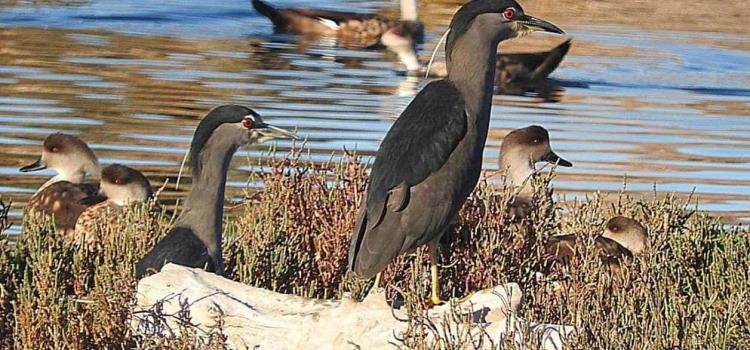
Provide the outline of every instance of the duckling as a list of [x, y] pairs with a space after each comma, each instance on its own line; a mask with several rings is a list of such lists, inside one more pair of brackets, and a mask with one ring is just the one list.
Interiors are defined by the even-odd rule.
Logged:
[[98, 184], [84, 183], [88, 176], [99, 176], [100, 170], [97, 157], [84, 141], [75, 136], [61, 133], [53, 133], [46, 138], [43, 144], [43, 150], [39, 159], [33, 163], [20, 168], [20, 172], [31, 172], [49, 168], [56, 171], [57, 175], [51, 178], [42, 185], [32, 197], [28, 204], [28, 210], [34, 210], [54, 217], [54, 222], [57, 229], [63, 232], [69, 232], [73, 230], [78, 217], [89, 205], [78, 203], [82, 199], [98, 192]]
[[572, 163], [560, 157], [551, 149], [548, 130], [538, 125], [533, 125], [511, 131], [502, 141], [499, 163], [500, 170], [504, 172], [508, 186], [518, 187], [519, 191], [515, 201], [511, 204], [514, 215], [519, 219], [525, 217], [531, 210], [531, 201], [532, 189], [528, 180], [537, 173], [535, 163], [546, 162], [565, 167], [571, 167]]
[[90, 206], [79, 216], [75, 226], [74, 240], [86, 242], [90, 244], [101, 238], [102, 225], [116, 225], [118, 217], [122, 215], [125, 209], [134, 204], [146, 202], [154, 196], [148, 179], [138, 170], [119, 164], [113, 164], [104, 168], [101, 173], [101, 180], [99, 193], [83, 198], [79, 203]]
[[423, 23], [417, 20], [417, 2], [404, 0], [401, 4], [402, 20], [392, 20], [378, 15], [302, 8], [275, 8], [261, 0], [252, 0], [253, 7], [261, 14], [269, 18], [278, 31], [289, 32], [311, 35], [336, 35], [348, 42], [353, 43], [366, 47], [381, 45], [392, 50], [397, 53], [409, 71], [418, 71], [421, 67], [418, 61], [415, 48], [417, 44], [422, 42], [424, 37]]
[[[605, 233], [595, 238], [594, 244], [598, 256], [606, 267], [615, 273], [619, 273], [621, 261], [645, 253], [648, 238], [647, 231], [642, 224], [633, 219], [622, 216], [612, 217], [607, 223]], [[558, 264], [569, 265], [570, 261], [575, 255], [577, 242], [574, 234], [551, 236], [545, 246], [545, 251], [551, 261]]]

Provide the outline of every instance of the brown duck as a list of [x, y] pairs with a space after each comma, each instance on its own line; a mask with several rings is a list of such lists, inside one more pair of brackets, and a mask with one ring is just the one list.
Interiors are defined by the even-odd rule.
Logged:
[[104, 168], [101, 173], [101, 179], [99, 193], [92, 195], [80, 200], [80, 204], [90, 205], [78, 218], [75, 227], [75, 239], [92, 243], [100, 239], [103, 231], [101, 227], [108, 224], [110, 228], [118, 223], [118, 218], [128, 208], [134, 204], [145, 202], [152, 198], [153, 194], [149, 181], [140, 171], [120, 164], [113, 164]]
[[417, 58], [415, 46], [423, 41], [424, 37], [423, 24], [417, 20], [417, 7], [415, 1], [401, 1], [402, 20], [389, 19], [379, 15], [303, 8], [275, 8], [262, 0], [252, 0], [253, 7], [261, 14], [270, 19], [278, 31], [304, 34], [309, 35], [334, 35], [340, 37], [344, 43], [367, 47], [382, 45], [396, 52], [409, 71], [416, 71], [421, 68]]
[[44, 140], [42, 153], [38, 160], [19, 169], [23, 172], [29, 172], [47, 169], [52, 169], [58, 173], [42, 185], [31, 198], [28, 205], [28, 210], [38, 211], [44, 214], [53, 216], [56, 228], [64, 232], [69, 232], [74, 229], [78, 216], [89, 206], [78, 202], [98, 191], [98, 184], [85, 182], [87, 177], [100, 175], [98, 159], [88, 145], [76, 136], [60, 133], [53, 133]]
[[[597, 255], [605, 266], [615, 273], [620, 272], [620, 265], [624, 259], [632, 258], [645, 252], [648, 238], [646, 229], [636, 220], [622, 216], [617, 216], [607, 221], [605, 232], [600, 236], [596, 237], [594, 243]], [[550, 237], [545, 247], [546, 252], [551, 262], [558, 265], [568, 265], [576, 254], [577, 246], [576, 236], [571, 234]]]

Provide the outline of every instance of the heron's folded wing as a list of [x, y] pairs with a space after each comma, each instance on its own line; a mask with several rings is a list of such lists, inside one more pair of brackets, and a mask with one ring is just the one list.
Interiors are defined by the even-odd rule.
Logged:
[[[425, 180], [428, 176], [442, 167], [467, 131], [467, 124], [464, 99], [454, 85], [446, 80], [439, 80], [430, 83], [420, 92], [401, 114], [384, 138], [377, 153], [370, 175], [370, 182], [367, 192], [367, 217], [372, 218], [381, 218], [380, 211], [384, 210], [390, 191], [397, 187], [408, 189]], [[390, 207], [403, 209], [409, 203], [400, 203]], [[372, 227], [378, 224], [370, 222], [368, 226]]]

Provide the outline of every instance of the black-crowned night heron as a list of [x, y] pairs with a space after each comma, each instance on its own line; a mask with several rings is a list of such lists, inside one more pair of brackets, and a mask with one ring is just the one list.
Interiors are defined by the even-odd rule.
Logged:
[[74, 239], [93, 243], [99, 236], [100, 229], [105, 225], [114, 226], [118, 221], [118, 216], [122, 215], [124, 209], [136, 204], [146, 202], [152, 198], [153, 194], [149, 181], [140, 171], [121, 164], [113, 164], [102, 168], [99, 193], [80, 200], [80, 204], [90, 205], [78, 218], [75, 228]]
[[526, 15], [519, 4], [511, 0], [475, 0], [466, 4], [454, 15], [446, 42], [447, 78], [431, 82], [414, 98], [389, 130], [379, 148], [372, 169], [365, 199], [356, 222], [349, 253], [349, 268], [362, 278], [370, 278], [381, 272], [397, 255], [427, 244], [430, 252], [432, 282], [431, 301], [436, 304], [443, 303], [439, 296], [436, 245], [478, 181], [482, 166], [482, 156], [488, 132], [495, 71], [497, 46], [500, 41], [538, 30], [559, 33], [564, 33], [551, 23]]
[[163, 239], [136, 264], [136, 276], [140, 278], [151, 272], [157, 272], [168, 262], [190, 267], [201, 267], [221, 275], [224, 270], [222, 251], [222, 226], [223, 206], [227, 174], [232, 156], [240, 146], [277, 138], [298, 138], [295, 134], [265, 123], [259, 114], [247, 107], [236, 105], [225, 105], [214, 108], [198, 124], [190, 146], [190, 166], [192, 174], [192, 187], [184, 202], [183, 209], [174, 226]]
[[[594, 243], [597, 255], [605, 266], [614, 272], [618, 272], [622, 260], [644, 253], [646, 249], [648, 237], [646, 229], [636, 220], [621, 216], [616, 216], [608, 221], [603, 235], [596, 237]], [[556, 264], [568, 265], [578, 249], [575, 234], [551, 236], [545, 246], [548, 259]]]
[[98, 160], [94, 153], [85, 142], [75, 136], [61, 133], [53, 133], [44, 140], [42, 153], [38, 160], [19, 169], [22, 172], [29, 172], [47, 169], [55, 170], [57, 174], [42, 185], [32, 197], [27, 206], [28, 210], [34, 210], [54, 217], [54, 222], [57, 229], [66, 233], [72, 232], [79, 216], [89, 205], [79, 204], [80, 200], [98, 191], [98, 184], [92, 183], [84, 183], [88, 176], [98, 176], [100, 172]]
[[415, 46], [423, 41], [424, 35], [423, 25], [417, 18], [417, 5], [416, 0], [401, 0], [401, 6], [402, 20], [394, 20], [373, 14], [302, 8], [275, 8], [260, 0], [252, 0], [252, 4], [257, 11], [271, 20], [278, 31], [320, 35], [333, 35], [341, 37], [343, 40], [367, 47], [382, 45], [396, 52], [409, 71], [417, 71], [421, 68], [417, 58]]

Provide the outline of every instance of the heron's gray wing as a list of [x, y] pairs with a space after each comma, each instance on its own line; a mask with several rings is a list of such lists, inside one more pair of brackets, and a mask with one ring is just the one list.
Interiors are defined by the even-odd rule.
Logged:
[[400, 186], [411, 187], [421, 182], [431, 174], [442, 167], [465, 134], [467, 127], [466, 123], [465, 104], [461, 95], [454, 85], [445, 79], [429, 83], [407, 107], [389, 130], [381, 144], [370, 174], [370, 183], [367, 190], [367, 215], [372, 218], [381, 216], [377, 213], [385, 205], [389, 192]]
[[136, 265], [136, 278], [143, 278], [151, 272], [158, 272], [167, 263], [175, 263], [182, 266], [204, 268], [209, 271], [215, 271], [215, 267], [213, 261], [210, 257], [204, 244], [195, 234], [190, 228], [182, 227], [173, 227], [167, 235], [158, 242], [156, 246], [147, 253]]
[[442, 167], [466, 133], [467, 125], [464, 100], [454, 85], [446, 80], [439, 80], [430, 83], [414, 98], [388, 132], [381, 144], [372, 167], [365, 202], [358, 216], [350, 248], [349, 261], [350, 269], [354, 266], [357, 255], [366, 234], [371, 231], [381, 222], [386, 210], [397, 212], [405, 209], [409, 204], [410, 188], [424, 181], [428, 176]]

